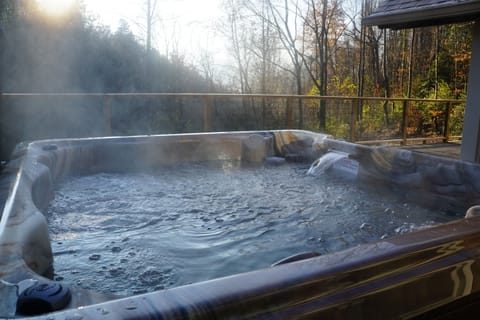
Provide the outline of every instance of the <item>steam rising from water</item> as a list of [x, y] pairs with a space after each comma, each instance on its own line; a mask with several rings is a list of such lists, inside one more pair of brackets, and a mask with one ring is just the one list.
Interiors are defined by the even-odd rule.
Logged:
[[[97, 25], [84, 15], [80, 7], [75, 6], [65, 21], [54, 23], [31, 4], [35, 1], [3, 1], [1, 6], [0, 33], [0, 92], [5, 93], [79, 93], [186, 92], [203, 92], [216, 89], [196, 71], [185, 65], [181, 59], [173, 62], [155, 52], [151, 52], [147, 60], [144, 47], [131, 32], [125, 21], [115, 32]], [[22, 141], [57, 138], [103, 136], [103, 101], [101, 96], [96, 98], [76, 97], [46, 97], [10, 96], [3, 98], [0, 104], [0, 138], [0, 159], [8, 159], [15, 145]], [[123, 99], [111, 99], [113, 135], [124, 135], [202, 131], [198, 124], [202, 123], [201, 108], [190, 108], [195, 102], [186, 105], [187, 110], [183, 110], [183, 100], [176, 102], [155, 99]], [[173, 108], [163, 110], [166, 105]]]

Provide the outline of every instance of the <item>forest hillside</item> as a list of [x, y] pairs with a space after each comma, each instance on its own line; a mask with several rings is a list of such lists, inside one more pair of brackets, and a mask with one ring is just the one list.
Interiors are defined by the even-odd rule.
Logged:
[[[42, 15], [32, 0], [1, 0], [0, 8], [0, 93], [56, 93], [225, 92], [251, 94], [285, 94], [331, 96], [407, 97], [438, 99], [464, 99], [470, 60], [471, 24], [459, 24], [403, 30], [382, 30], [361, 25], [362, 17], [368, 16], [377, 5], [377, 0], [294, 0], [223, 0], [224, 18], [214, 26], [224, 37], [231, 65], [219, 67], [208, 52], [200, 50], [194, 64], [183, 52], [160, 54], [163, 50], [152, 45], [151, 38], [156, 29], [152, 27], [163, 2], [155, 0], [138, 0], [145, 11], [145, 19], [137, 22], [149, 30], [142, 36], [134, 34], [125, 20], [116, 31], [103, 26], [86, 14], [84, 3], [79, 0], [67, 18], [53, 20]], [[48, 138], [93, 136], [102, 134], [102, 98], [30, 97], [3, 97], [0, 101], [0, 116], [1, 158], [10, 153], [14, 145], [20, 141]], [[131, 98], [113, 100], [112, 134], [133, 134], [202, 131], [202, 110], [193, 106], [203, 102], [181, 98], [136, 99]], [[214, 100], [214, 130], [247, 130], [281, 128], [285, 126], [284, 102], [265, 99]], [[346, 120], [339, 124], [335, 119], [350, 118], [351, 107], [341, 109], [338, 104], [330, 104], [325, 101], [305, 102], [295, 101], [296, 127], [331, 133], [338, 137], [346, 137], [350, 124]], [[401, 110], [397, 103], [359, 106], [363, 129], [373, 126], [367, 121], [378, 122], [383, 129], [374, 129], [379, 134], [399, 134], [398, 126], [394, 122]], [[426, 105], [414, 111], [420, 119], [409, 126], [411, 132], [423, 133], [427, 127], [432, 127], [443, 109], [435, 105]], [[454, 130], [460, 130], [464, 112], [462, 108], [453, 110]], [[368, 118], [362, 118], [363, 112], [370, 112]]]

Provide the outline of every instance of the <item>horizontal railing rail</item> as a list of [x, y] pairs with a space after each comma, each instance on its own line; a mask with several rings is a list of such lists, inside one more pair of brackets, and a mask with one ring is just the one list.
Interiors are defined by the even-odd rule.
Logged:
[[[112, 135], [112, 99], [135, 98], [194, 98], [203, 100], [203, 131], [212, 131], [212, 111], [214, 99], [270, 99], [285, 100], [281, 106], [284, 110], [286, 128], [295, 128], [304, 129], [304, 120], [311, 120], [312, 117], [301, 112], [296, 111], [294, 107], [294, 101], [300, 101], [300, 106], [306, 108], [303, 104], [322, 101], [347, 103], [350, 109], [344, 124], [349, 132], [347, 138], [351, 141], [358, 141], [366, 143], [379, 143], [389, 141], [405, 144], [410, 140], [420, 140], [425, 141], [429, 139], [447, 141], [456, 136], [451, 135], [451, 123], [453, 110], [459, 106], [464, 108], [465, 101], [453, 99], [428, 99], [395, 97], [391, 98], [379, 97], [333, 96], [323, 96], [280, 94], [245, 94], [223, 93], [1, 93], [5, 104], [5, 99], [12, 98], [18, 99], [25, 98], [78, 98], [87, 97], [103, 99], [102, 105], [103, 111], [104, 135]], [[363, 124], [367, 121], [363, 120], [366, 114], [365, 107], [366, 103], [375, 103], [383, 103], [383, 110], [376, 110], [377, 114], [385, 113], [388, 119], [387, 104], [393, 104], [397, 114], [401, 114], [397, 122], [400, 122], [396, 128], [400, 136], [394, 139], [382, 139], [381, 131], [378, 136], [365, 138]], [[435, 122], [442, 123], [442, 128], [437, 130], [442, 131], [442, 135], [419, 137], [410, 137], [409, 130], [416, 129], [410, 123], [414, 117], [411, 110], [413, 106], [425, 105], [430, 104], [434, 106]], [[381, 107], [378, 105], [373, 109]], [[418, 108], [429, 108], [424, 106]]]
[[0, 95], [7, 97], [60, 97], [79, 97], [86, 96], [101, 97], [105, 96], [114, 97], [206, 97], [233, 98], [251, 97], [256, 98], [290, 98], [313, 99], [338, 100], [352, 100], [356, 101], [360, 100], [395, 101], [431, 102], [464, 102], [464, 100], [458, 99], [428, 99], [422, 98], [386, 97], [369, 97], [347, 96], [329, 96], [307, 95], [285, 94], [248, 94], [226, 93], [9, 93], [5, 92]]

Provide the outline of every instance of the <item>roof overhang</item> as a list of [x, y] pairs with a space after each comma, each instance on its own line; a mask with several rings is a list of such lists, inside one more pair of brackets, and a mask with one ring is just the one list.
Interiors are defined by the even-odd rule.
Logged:
[[417, 27], [437, 25], [470, 21], [480, 19], [480, 1], [468, 1], [464, 2], [458, 1], [448, 1], [443, 4], [432, 6], [423, 6], [420, 8], [412, 8], [404, 10], [397, 10], [385, 12], [378, 11], [367, 17], [363, 18], [362, 23], [365, 25], [373, 26], [375, 25], [381, 28], [401, 29]]

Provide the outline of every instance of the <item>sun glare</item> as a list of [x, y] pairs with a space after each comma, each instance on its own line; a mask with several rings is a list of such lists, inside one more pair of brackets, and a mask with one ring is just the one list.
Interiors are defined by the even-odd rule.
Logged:
[[36, 0], [37, 6], [44, 14], [56, 17], [64, 16], [69, 14], [73, 8], [75, 0]]

